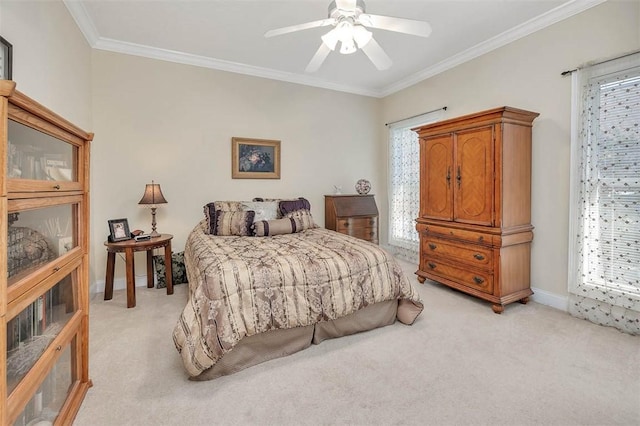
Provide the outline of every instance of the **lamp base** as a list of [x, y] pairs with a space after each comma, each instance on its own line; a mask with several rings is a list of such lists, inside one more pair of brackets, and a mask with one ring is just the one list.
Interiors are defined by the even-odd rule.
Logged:
[[152, 231], [150, 234], [151, 238], [156, 238], [161, 236], [161, 234], [156, 231], [156, 221], [155, 217], [156, 213], [156, 207], [154, 206], [151, 207], [152, 217]]

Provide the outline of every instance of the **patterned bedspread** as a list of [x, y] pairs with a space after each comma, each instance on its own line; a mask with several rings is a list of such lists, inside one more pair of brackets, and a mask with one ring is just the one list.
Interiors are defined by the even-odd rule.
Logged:
[[189, 235], [185, 249], [185, 262], [189, 283], [189, 299], [174, 330], [174, 342], [190, 375], [196, 376], [213, 365], [244, 337], [276, 329], [306, 326], [346, 316], [374, 303], [395, 299], [404, 301], [398, 307], [409, 312], [397, 317], [410, 325], [422, 310], [422, 302], [400, 267], [390, 255], [376, 245], [322, 228], [309, 229], [299, 233], [265, 237], [223, 237], [206, 235], [202, 221]]

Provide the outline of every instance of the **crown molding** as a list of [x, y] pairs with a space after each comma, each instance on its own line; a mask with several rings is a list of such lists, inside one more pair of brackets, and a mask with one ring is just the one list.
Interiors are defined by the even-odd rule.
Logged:
[[83, 3], [79, 1], [67, 0], [62, 0], [75, 22], [89, 44], [93, 49], [99, 38], [99, 34]]
[[294, 73], [291, 73], [234, 62], [222, 60], [176, 51], [153, 47], [100, 37], [93, 47], [96, 49], [126, 54], [177, 63], [247, 75], [332, 90], [373, 97], [378, 97], [379, 92], [365, 88], [338, 84]]
[[291, 73], [260, 67], [148, 46], [101, 37], [82, 2], [70, 0], [62, 0], [91, 47], [97, 49], [213, 69], [275, 80], [372, 97], [383, 98], [501, 47], [600, 4], [607, 0], [571, 0], [543, 14], [449, 58], [382, 89], [377, 89], [334, 83], [301, 74]]
[[398, 82], [388, 86], [380, 91], [380, 97], [385, 97], [469, 61], [547, 27], [607, 1], [608, 0], [571, 0], [543, 14], [498, 35], [491, 38], [424, 70], [414, 74]]

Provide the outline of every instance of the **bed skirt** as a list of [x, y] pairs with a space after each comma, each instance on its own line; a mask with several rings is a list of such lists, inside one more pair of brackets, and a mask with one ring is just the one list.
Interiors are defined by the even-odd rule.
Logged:
[[374, 304], [347, 316], [309, 326], [274, 330], [246, 337], [239, 342], [230, 352], [226, 354], [214, 365], [197, 376], [188, 379], [198, 381], [211, 380], [222, 376], [231, 374], [266, 361], [290, 355], [307, 348], [312, 344], [318, 344], [325, 340], [349, 335], [364, 331], [389, 325], [395, 322], [398, 309], [398, 300], [391, 300]]

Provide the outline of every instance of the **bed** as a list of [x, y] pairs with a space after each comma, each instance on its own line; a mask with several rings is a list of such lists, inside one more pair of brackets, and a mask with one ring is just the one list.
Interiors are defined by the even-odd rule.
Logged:
[[[191, 380], [210, 380], [274, 358], [288, 355], [329, 338], [339, 337], [391, 324], [397, 320], [410, 326], [423, 310], [422, 301], [395, 260], [377, 245], [316, 226], [312, 222], [292, 232], [266, 236], [212, 235], [209, 218], [200, 222], [189, 235], [185, 247], [185, 263], [189, 285], [188, 301], [174, 329], [173, 340]], [[251, 216], [251, 228], [254, 235], [257, 222]]]

